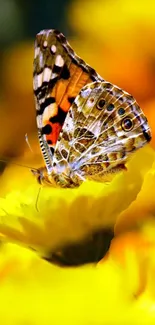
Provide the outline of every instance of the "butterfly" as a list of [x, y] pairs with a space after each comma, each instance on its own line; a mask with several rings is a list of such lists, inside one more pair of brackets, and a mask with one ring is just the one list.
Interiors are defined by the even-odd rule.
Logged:
[[36, 35], [35, 46], [33, 81], [39, 142], [45, 164], [43, 168], [33, 171], [39, 182], [44, 182], [55, 186], [64, 187], [77, 187], [84, 181], [88, 179], [102, 182], [105, 174], [120, 170], [124, 168], [127, 160], [131, 153], [144, 145], [151, 140], [151, 132], [146, 118], [133, 96], [115, 85], [106, 81], [92, 68], [87, 64], [76, 54], [67, 41], [64, 35], [56, 30], [44, 30]]

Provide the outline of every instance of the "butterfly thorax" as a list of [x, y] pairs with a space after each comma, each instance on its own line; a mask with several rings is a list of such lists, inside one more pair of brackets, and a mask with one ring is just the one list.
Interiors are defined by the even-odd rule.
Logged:
[[60, 172], [54, 166], [49, 174], [46, 168], [47, 167], [41, 167], [41, 168], [33, 170], [32, 171], [33, 175], [35, 176], [39, 184], [41, 184], [47, 186], [57, 187], [66, 188], [73, 188], [77, 187], [81, 184], [83, 180], [80, 174], [72, 172], [73, 171], [67, 168]]

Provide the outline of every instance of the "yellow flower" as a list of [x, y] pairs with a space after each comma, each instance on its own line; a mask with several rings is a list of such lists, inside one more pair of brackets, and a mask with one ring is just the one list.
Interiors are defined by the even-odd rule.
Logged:
[[[127, 172], [122, 172], [114, 176], [105, 183], [85, 182], [77, 189], [60, 189], [40, 187], [29, 171], [20, 167], [10, 167], [6, 170], [1, 178], [0, 223], [1, 241], [6, 243], [1, 244], [0, 257], [0, 293], [1, 297], [0, 314], [0, 319], [3, 324], [15, 325], [24, 323], [29, 324], [78, 324], [123, 324], [127, 321], [132, 324], [152, 324], [155, 320], [154, 305], [155, 307], [153, 278], [155, 262], [153, 257], [155, 253], [155, 229], [154, 224], [146, 224], [139, 230], [114, 238], [108, 254], [96, 267], [91, 265], [77, 268], [60, 268], [42, 259], [34, 252], [21, 246], [32, 247], [45, 257], [49, 251], [53, 251], [62, 245], [68, 243], [78, 242], [89, 233], [101, 227], [118, 227], [121, 214], [127, 213], [140, 197], [145, 207], [145, 216], [148, 217], [151, 202], [151, 211], [154, 211], [153, 198], [154, 171], [155, 152], [147, 146], [133, 155], [127, 166]], [[149, 196], [144, 195], [149, 191], [153, 191], [149, 201]], [[77, 313], [77, 308], [81, 311]]]
[[[11, 191], [0, 199], [1, 214], [0, 225], [0, 233], [6, 236], [6, 240], [12, 240], [33, 248], [40, 252], [46, 256], [46, 252], [51, 252], [62, 245], [76, 242], [82, 239], [97, 229], [106, 228], [113, 228], [117, 218], [123, 210], [127, 209], [130, 204], [136, 197], [142, 185], [144, 175], [151, 165], [154, 158], [154, 152], [149, 146], [134, 154], [128, 165], [128, 171], [114, 175], [110, 181], [104, 183], [86, 182], [76, 189], [61, 189], [41, 187], [37, 184], [30, 171], [25, 171], [25, 174], [21, 172], [21, 168], [11, 168], [3, 174], [1, 192], [3, 194], [3, 183], [5, 191], [10, 187]], [[15, 175], [12, 179], [9, 175]]]
[[[154, 219], [155, 213], [155, 196], [154, 192], [155, 186], [155, 161], [154, 161], [152, 166], [145, 175], [143, 183], [140, 192], [139, 192], [135, 201], [133, 201], [131, 205], [121, 213], [117, 221], [115, 228], [115, 233], [118, 234], [121, 232], [138, 227], [140, 227], [145, 223], [147, 219]], [[147, 159], [148, 155], [144, 158]]]
[[[153, 257], [155, 254], [155, 240], [150, 241], [149, 236], [149, 229], [153, 229], [148, 226], [148, 230], [127, 235], [114, 239], [108, 258], [103, 261], [95, 267], [91, 265], [78, 268], [59, 268], [39, 258], [35, 253], [14, 244], [6, 244], [1, 247], [0, 254], [0, 320], [2, 324], [14, 325], [19, 324], [34, 324], [38, 325], [47, 324], [53, 324], [57, 325], [64, 324], [72, 325], [101, 324], [122, 325], [126, 323], [135, 325], [142, 324], [154, 324], [155, 319], [154, 280], [154, 271], [155, 261]], [[122, 254], [124, 257], [124, 263], [122, 260]]]

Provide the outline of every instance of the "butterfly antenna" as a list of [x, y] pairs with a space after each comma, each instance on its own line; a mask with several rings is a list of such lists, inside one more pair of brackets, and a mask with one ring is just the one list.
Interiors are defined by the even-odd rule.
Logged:
[[25, 136], [25, 140], [31, 152], [34, 153], [29, 142], [28, 135], [26, 132]]
[[8, 163], [14, 165], [21, 167], [28, 168], [29, 169], [38, 171], [38, 169], [33, 167], [21, 164], [15, 163], [16, 162], [11, 162], [7, 159], [0, 159], [0, 162]]
[[35, 205], [37, 213], [38, 211], [39, 213], [38, 205], [39, 197], [41, 190], [41, 186], [38, 191], [38, 192]]

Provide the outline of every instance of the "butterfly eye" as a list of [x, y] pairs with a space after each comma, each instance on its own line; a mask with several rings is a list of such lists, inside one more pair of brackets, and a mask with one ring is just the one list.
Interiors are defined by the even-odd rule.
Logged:
[[130, 118], [127, 118], [123, 119], [122, 123], [122, 127], [124, 131], [130, 131], [133, 127], [133, 123], [131, 119]]
[[121, 116], [125, 114], [125, 109], [121, 107], [121, 108], [118, 109], [118, 114]]
[[102, 97], [101, 100], [100, 98], [97, 104], [97, 108], [100, 110], [104, 107], [105, 103], [105, 101]]

